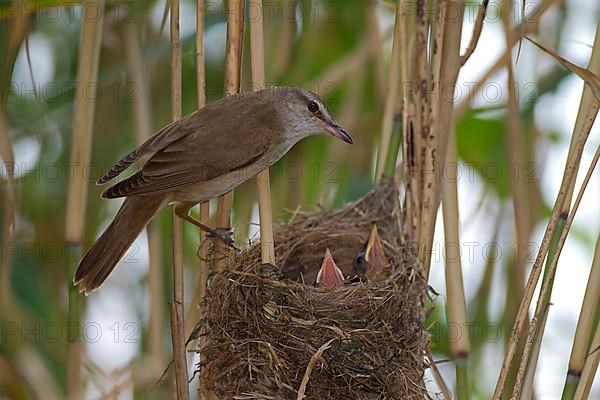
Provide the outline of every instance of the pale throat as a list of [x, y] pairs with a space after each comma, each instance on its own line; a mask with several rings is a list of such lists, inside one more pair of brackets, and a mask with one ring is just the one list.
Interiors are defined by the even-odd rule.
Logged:
[[309, 136], [316, 134], [315, 123], [314, 119], [308, 116], [300, 115], [295, 114], [288, 105], [288, 113], [279, 113], [279, 117], [283, 120], [282, 126], [285, 131], [283, 135], [283, 142], [292, 145]]

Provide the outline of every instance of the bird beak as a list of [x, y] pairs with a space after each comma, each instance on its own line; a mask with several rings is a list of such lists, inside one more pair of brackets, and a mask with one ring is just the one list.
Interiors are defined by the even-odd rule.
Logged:
[[376, 224], [373, 224], [371, 232], [369, 238], [367, 242], [367, 246], [365, 250], [365, 261], [370, 262], [371, 257], [373, 252], [377, 252], [381, 250], [382, 245], [379, 237], [377, 229]]
[[332, 287], [343, 286], [344, 277], [342, 272], [336, 264], [333, 258], [329, 249], [327, 247], [325, 254], [321, 267], [317, 275], [316, 282], [317, 287], [326, 287], [330, 288]]
[[376, 225], [374, 223], [371, 232], [365, 252], [365, 259], [367, 263], [365, 274], [369, 280], [376, 282], [384, 280], [392, 274], [392, 269], [384, 253], [382, 243], [379, 237]]
[[354, 142], [353, 141], [349, 134], [340, 126], [338, 124], [325, 122], [325, 129], [329, 132], [334, 136], [338, 138], [347, 143], [351, 144]]

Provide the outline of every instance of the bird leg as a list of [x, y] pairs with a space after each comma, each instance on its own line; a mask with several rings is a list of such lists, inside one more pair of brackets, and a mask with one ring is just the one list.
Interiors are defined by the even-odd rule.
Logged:
[[234, 241], [232, 237], [232, 232], [230, 228], [218, 228], [214, 229], [204, 224], [192, 217], [189, 213], [191, 209], [196, 203], [186, 202], [179, 202], [174, 205], [174, 209], [175, 215], [184, 220], [191, 223], [200, 229], [208, 233], [212, 237], [217, 238], [223, 242], [227, 245], [237, 250], [237, 248], [234, 244]]

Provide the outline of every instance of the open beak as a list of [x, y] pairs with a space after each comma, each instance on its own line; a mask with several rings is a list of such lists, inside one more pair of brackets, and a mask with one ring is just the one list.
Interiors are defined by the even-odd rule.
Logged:
[[326, 122], [324, 125], [325, 125], [325, 129], [329, 132], [334, 136], [342, 140], [347, 143], [351, 144], [354, 142], [353, 141], [349, 134], [340, 126], [334, 123], [330, 124]]
[[375, 224], [373, 224], [371, 232], [365, 252], [365, 260], [367, 263], [365, 273], [368, 279], [375, 282], [384, 280], [392, 274], [392, 269], [385, 255], [381, 241]]
[[381, 242], [379, 237], [377, 229], [376, 224], [373, 224], [371, 232], [367, 242], [367, 245], [365, 251], [365, 261], [370, 262], [372, 257], [373, 252], [382, 252], [382, 247]]
[[326, 287], [328, 288], [342, 286], [344, 285], [344, 277], [342, 272], [336, 264], [329, 249], [327, 247], [320, 271], [319, 269], [316, 280], [316, 285], [319, 287]]

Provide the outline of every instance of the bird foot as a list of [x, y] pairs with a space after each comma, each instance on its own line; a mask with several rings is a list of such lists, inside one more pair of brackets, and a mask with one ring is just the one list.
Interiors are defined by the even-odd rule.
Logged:
[[233, 248], [239, 250], [235, 245], [233, 237], [234, 231], [233, 233], [233, 228], [230, 227], [226, 228], [215, 228], [210, 232], [206, 232], [206, 236], [214, 240], [215, 238], [220, 240], [228, 246]]

